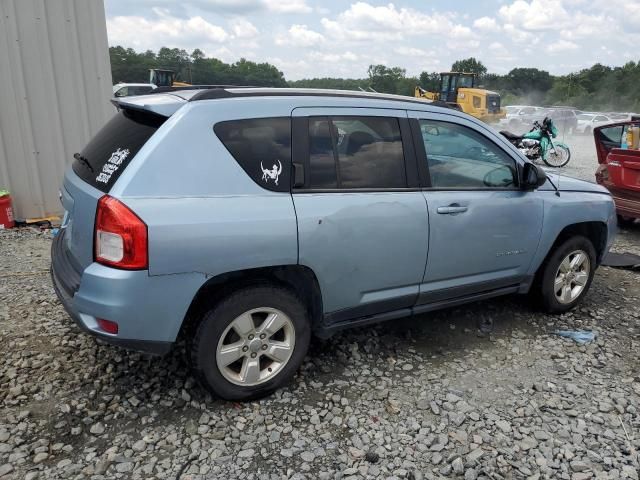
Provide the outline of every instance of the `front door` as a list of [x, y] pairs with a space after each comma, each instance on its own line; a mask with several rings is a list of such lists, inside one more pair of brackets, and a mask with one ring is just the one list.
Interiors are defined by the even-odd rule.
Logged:
[[526, 273], [536, 251], [541, 232], [543, 215], [543, 202], [539, 196], [519, 189], [517, 162], [500, 144], [501, 140], [491, 131], [472, 122], [444, 114], [429, 114], [414, 112], [409, 115], [415, 118], [414, 132], [419, 132], [424, 148], [417, 161], [422, 161], [428, 186], [423, 192], [428, 205], [430, 234], [430, 248], [419, 303], [427, 303], [514, 286], [525, 280]]
[[299, 262], [314, 271], [320, 284], [324, 309], [328, 322], [336, 322], [411, 307], [416, 301], [426, 262], [428, 242], [428, 216], [425, 199], [419, 187], [406, 112], [393, 110], [334, 108], [294, 109], [294, 163], [297, 175], [304, 168], [304, 182], [294, 187], [293, 198], [298, 221], [299, 243]]

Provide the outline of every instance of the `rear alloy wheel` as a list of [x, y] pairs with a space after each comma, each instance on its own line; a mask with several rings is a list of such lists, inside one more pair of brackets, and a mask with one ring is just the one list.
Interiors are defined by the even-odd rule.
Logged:
[[310, 320], [307, 310], [298, 298], [288, 289], [265, 285], [246, 288], [231, 294], [205, 313], [192, 341], [191, 355], [193, 365], [203, 384], [219, 397], [228, 400], [249, 400], [266, 396], [287, 383], [299, 368], [307, 351], [310, 339]]
[[533, 292], [537, 295], [542, 308], [546, 311], [552, 313], [558, 313], [566, 311], [572, 308], [584, 297], [592, 282], [596, 266], [596, 252], [591, 242], [583, 236], [575, 236], [566, 240], [556, 248], [544, 262], [539, 272]]
[[292, 320], [283, 312], [274, 308], [262, 307], [245, 312], [233, 320], [221, 335], [216, 350], [216, 359], [217, 367], [225, 379], [237, 385], [251, 387], [267, 381], [277, 375], [290, 359], [295, 347], [295, 330]]

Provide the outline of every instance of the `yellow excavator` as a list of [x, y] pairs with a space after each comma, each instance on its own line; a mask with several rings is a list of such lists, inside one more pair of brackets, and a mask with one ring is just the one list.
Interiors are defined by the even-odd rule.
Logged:
[[176, 74], [173, 70], [165, 69], [149, 69], [150, 77], [149, 83], [156, 85], [158, 87], [175, 87], [192, 86], [188, 83], [175, 81]]
[[497, 121], [507, 115], [500, 105], [500, 95], [496, 92], [476, 87], [476, 77], [475, 73], [455, 72], [442, 72], [440, 76], [440, 87], [438, 92], [430, 92], [419, 86], [415, 86], [415, 97], [435, 102], [445, 103], [449, 106], [469, 114], [487, 123]]

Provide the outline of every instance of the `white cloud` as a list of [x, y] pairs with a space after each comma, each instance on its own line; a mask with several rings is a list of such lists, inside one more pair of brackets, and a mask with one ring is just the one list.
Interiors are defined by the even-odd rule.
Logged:
[[335, 20], [323, 18], [321, 22], [328, 35], [339, 40], [354, 40], [358, 41], [381, 40], [401, 40], [407, 35], [451, 34], [459, 38], [465, 37], [469, 38], [473, 35], [469, 28], [461, 25], [454, 24], [447, 15], [438, 13], [428, 14], [406, 8], [397, 8], [391, 3], [385, 6], [374, 6], [362, 1], [351, 4], [349, 8], [338, 15]]
[[399, 46], [394, 48], [394, 52], [400, 55], [411, 57], [432, 57], [436, 56], [435, 51], [431, 50], [428, 51], [423, 49], [418, 48], [409, 46]]
[[546, 48], [547, 53], [553, 54], [558, 53], [564, 53], [570, 51], [576, 50], [579, 48], [577, 44], [573, 42], [565, 40], [559, 40], [548, 45]]
[[503, 30], [512, 41], [517, 44], [533, 43], [534, 45], [538, 41], [537, 37], [532, 34], [521, 29], [512, 24], [507, 24], [503, 25]]
[[500, 30], [499, 26], [495, 19], [490, 17], [485, 16], [475, 20], [473, 23], [473, 27], [481, 31], [489, 33], [496, 32]]
[[553, 30], [557, 29], [559, 25], [565, 25], [570, 16], [564, 8], [561, 1], [557, 0], [531, 0], [530, 3], [524, 0], [517, 0], [509, 5], [503, 5], [499, 10], [499, 15], [508, 23], [529, 30]]
[[264, 4], [266, 5], [269, 10], [279, 13], [310, 13], [313, 9], [308, 5], [305, 0], [263, 0]]
[[352, 52], [348, 51], [343, 53], [331, 53], [311, 52], [307, 57], [317, 62], [326, 63], [351, 62], [358, 60], [359, 56]]
[[[190, 49], [198, 47], [204, 50], [213, 45], [225, 42], [230, 38], [229, 33], [223, 28], [207, 21], [199, 16], [183, 19], [170, 16], [164, 11], [155, 9], [155, 12], [160, 18], [153, 20], [137, 16], [120, 16], [107, 18], [107, 27], [110, 45], [121, 45], [142, 50], [151, 49], [156, 50], [162, 46], [170, 46]], [[141, 36], [140, 32], [145, 32]]]
[[276, 36], [275, 41], [276, 45], [290, 45], [302, 47], [308, 47], [320, 45], [325, 41], [325, 37], [322, 34], [309, 29], [306, 25], [300, 25], [296, 24], [291, 26], [286, 35], [280, 35]]
[[230, 23], [231, 29], [234, 35], [239, 38], [251, 38], [257, 36], [259, 33], [258, 29], [249, 21], [243, 18], [239, 17], [234, 19]]

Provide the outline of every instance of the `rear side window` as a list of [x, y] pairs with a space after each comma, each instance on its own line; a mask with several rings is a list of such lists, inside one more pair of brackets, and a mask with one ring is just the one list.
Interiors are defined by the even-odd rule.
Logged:
[[382, 189], [407, 188], [407, 182], [404, 155], [398, 118], [386, 117], [355, 117], [313, 117], [309, 119], [309, 187], [313, 189], [337, 188], [342, 189], [361, 188]]
[[290, 190], [291, 152], [291, 122], [289, 117], [279, 117], [275, 118], [247, 119], [219, 122], [214, 127], [214, 132], [234, 158], [251, 178], [262, 187], [273, 191], [286, 192]]
[[129, 110], [122, 110], [111, 119], [94, 137], [80, 153], [75, 155], [75, 160], [72, 166], [74, 172], [86, 182], [105, 193], [107, 193], [128, 165], [131, 160], [164, 122], [166, 118], [152, 113]]

